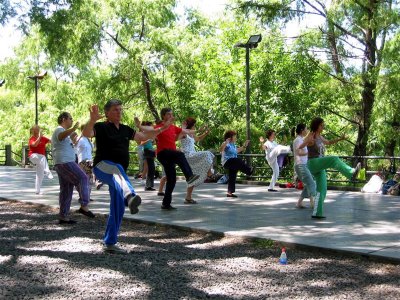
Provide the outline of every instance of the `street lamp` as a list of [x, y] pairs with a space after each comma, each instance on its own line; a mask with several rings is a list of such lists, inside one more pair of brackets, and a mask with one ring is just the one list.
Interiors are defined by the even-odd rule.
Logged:
[[0, 79], [0, 87], [2, 87], [5, 83], [5, 79]]
[[41, 80], [47, 75], [47, 71], [42, 71], [42, 72], [36, 75], [32, 76], [28, 76], [28, 78], [34, 80], [35, 82], [35, 124], [38, 125], [38, 86], [38, 81]]
[[[245, 48], [246, 50], [246, 139], [250, 141], [250, 84], [250, 49], [258, 48], [257, 47], [259, 42], [261, 42], [262, 38], [261, 34], [257, 34], [259, 35], [252, 35], [247, 42], [248, 43], [239, 43], [235, 44], [236, 49], [237, 48]], [[246, 154], [250, 154], [250, 147], [247, 147], [246, 152]], [[248, 157], [246, 159], [248, 164], [250, 164], [250, 156], [246, 156]]]

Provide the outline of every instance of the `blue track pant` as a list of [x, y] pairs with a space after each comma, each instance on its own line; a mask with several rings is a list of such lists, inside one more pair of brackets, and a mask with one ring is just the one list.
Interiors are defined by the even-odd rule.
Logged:
[[117, 238], [125, 209], [125, 199], [131, 194], [136, 195], [127, 175], [121, 165], [105, 160], [103, 160], [96, 165], [93, 169], [95, 176], [102, 182], [108, 184], [110, 196], [110, 210], [104, 240], [105, 245], [112, 245], [117, 243]]

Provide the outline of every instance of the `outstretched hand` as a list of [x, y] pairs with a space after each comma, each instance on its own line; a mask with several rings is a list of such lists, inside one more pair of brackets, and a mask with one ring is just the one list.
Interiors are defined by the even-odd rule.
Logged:
[[140, 128], [141, 123], [138, 117], [134, 117], [135, 126], [138, 128]]
[[98, 105], [94, 104], [89, 108], [90, 114], [90, 120], [93, 122], [99, 121], [98, 120], [103, 118], [104, 116], [100, 114], [99, 110]]
[[260, 136], [259, 141], [262, 143], [266, 142], [265, 141], [264, 137]]

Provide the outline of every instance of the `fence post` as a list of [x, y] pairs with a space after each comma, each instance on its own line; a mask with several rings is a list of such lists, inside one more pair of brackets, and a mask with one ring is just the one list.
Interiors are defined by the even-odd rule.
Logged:
[[28, 146], [23, 145], [22, 148], [21, 163], [23, 167], [24, 167], [29, 164], [28, 157]]
[[11, 145], [5, 145], [5, 166], [11, 166], [13, 165], [12, 156], [12, 152]]

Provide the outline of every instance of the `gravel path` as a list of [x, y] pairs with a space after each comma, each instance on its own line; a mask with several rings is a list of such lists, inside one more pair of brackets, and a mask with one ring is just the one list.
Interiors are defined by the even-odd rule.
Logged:
[[128, 255], [103, 254], [101, 246], [106, 217], [99, 215], [93, 220], [80, 215], [73, 216], [79, 223], [72, 226], [60, 226], [57, 222], [56, 210], [49, 207], [13, 201], [0, 200], [0, 299], [209, 299], [400, 299], [400, 265], [373, 262], [362, 259], [288, 248], [289, 265], [283, 266], [278, 263], [280, 248], [269, 241], [245, 241], [239, 238], [218, 236], [212, 234], [188, 232], [165, 227], [141, 224], [126, 220], [123, 221], [120, 239], [121, 245], [130, 251]]

